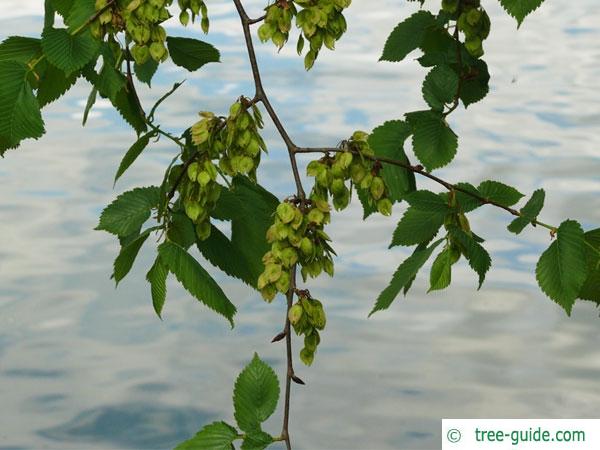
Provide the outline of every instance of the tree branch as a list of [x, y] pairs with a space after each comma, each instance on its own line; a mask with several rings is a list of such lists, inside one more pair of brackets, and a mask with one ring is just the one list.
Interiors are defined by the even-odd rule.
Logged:
[[[448, 190], [461, 192], [480, 201], [483, 204], [492, 205], [504, 210], [517, 217], [524, 217], [519, 211], [496, 202], [456, 185], [446, 181], [428, 172], [420, 165], [414, 165], [390, 158], [362, 155], [365, 158], [377, 162], [398, 166], [415, 173], [430, 179], [443, 186]], [[294, 153], [337, 153], [347, 151], [339, 148], [296, 148]], [[534, 219], [531, 223], [548, 229], [552, 232], [557, 232], [557, 227], [543, 223]]]

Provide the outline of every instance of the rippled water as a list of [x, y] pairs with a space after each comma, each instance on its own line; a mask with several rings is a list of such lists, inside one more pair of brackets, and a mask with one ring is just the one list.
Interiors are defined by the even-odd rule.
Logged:
[[[92, 230], [102, 207], [113, 198], [112, 178], [120, 157], [134, 138], [107, 104], [98, 104], [87, 129], [78, 127], [88, 88], [82, 83], [45, 112], [48, 134], [38, 142], [29, 142], [0, 161], [0, 405], [0, 449], [164, 449], [191, 435], [206, 422], [221, 418], [232, 421], [231, 388], [236, 374], [256, 350], [282, 373], [282, 347], [267, 343], [282, 327], [283, 303], [267, 305], [240, 284], [217, 275], [240, 310], [234, 331], [172, 284], [163, 322], [154, 317], [144, 276], [152, 256], [149, 246], [117, 291], [108, 276], [117, 248], [110, 236]], [[355, 205], [335, 218], [331, 230], [339, 255], [336, 279], [311, 283], [311, 291], [326, 302], [330, 321], [313, 368], [297, 368], [308, 387], [294, 389], [292, 431], [297, 449], [439, 449], [441, 417], [598, 417], [600, 363], [598, 310], [591, 304], [577, 304], [571, 319], [538, 292], [532, 272], [538, 255], [548, 243], [548, 234], [532, 228], [515, 239], [504, 231], [509, 218], [491, 209], [474, 214], [474, 228], [488, 239], [495, 265], [483, 290], [475, 292], [475, 277], [463, 263], [455, 272], [455, 285], [445, 292], [427, 295], [421, 278], [407, 299], [399, 299], [390, 310], [367, 320], [373, 300], [407, 253], [404, 249], [385, 250], [395, 221], [376, 217], [361, 224], [359, 207]], [[477, 182], [490, 177], [518, 185], [524, 193], [543, 186], [549, 195], [543, 219], [554, 224], [566, 217], [578, 218], [587, 228], [600, 225], [600, 90], [600, 4], [595, 0], [550, 0], [518, 31], [493, 0], [486, 3], [495, 27], [486, 47], [492, 75], [492, 93], [486, 100], [451, 118], [461, 138], [458, 160], [440, 173], [451, 180]], [[390, 29], [415, 6], [390, 0], [374, 3], [357, 0], [348, 17], [351, 31], [334, 54], [324, 54], [308, 75], [290, 48], [276, 56], [269, 45], [259, 48], [267, 88], [294, 138], [303, 145], [335, 143], [357, 128], [367, 129], [423, 106], [418, 87], [425, 71], [413, 63], [394, 65], [374, 62]], [[147, 105], [177, 79], [189, 81], [161, 110], [160, 120], [177, 132], [193, 121], [197, 110], [222, 110], [239, 94], [253, 95], [238, 24], [229, 1], [209, 1], [213, 31], [207, 39], [221, 49], [224, 61], [191, 75], [171, 67], [161, 71], [153, 92], [142, 93]], [[41, 28], [40, 1], [4, 0], [0, 6], [0, 36], [32, 34]], [[156, 183], [174, 150], [164, 141], [146, 154], [116, 188], [119, 192], [135, 185]], [[262, 166], [261, 181], [283, 197], [292, 190], [286, 156], [271, 127], [268, 136], [272, 158]], [[266, 428], [277, 434], [281, 418], [273, 417]], [[258, 12], [262, 2], [251, 1], [250, 9]]]

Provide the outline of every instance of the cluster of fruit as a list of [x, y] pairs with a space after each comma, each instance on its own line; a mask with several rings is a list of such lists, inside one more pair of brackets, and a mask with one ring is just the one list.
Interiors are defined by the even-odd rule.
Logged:
[[195, 225], [196, 234], [199, 240], [205, 240], [210, 236], [211, 230], [210, 214], [216, 205], [221, 193], [221, 185], [216, 182], [218, 171], [210, 156], [207, 152], [199, 152], [193, 156], [193, 162], [178, 166], [171, 171], [172, 178], [179, 178], [182, 170], [187, 166], [186, 173], [181, 176], [178, 186], [179, 198], [185, 213]]
[[288, 313], [288, 317], [297, 335], [304, 335], [304, 347], [300, 352], [300, 358], [304, 364], [311, 365], [314, 359], [315, 353], [320, 342], [320, 337], [319, 332], [325, 328], [326, 322], [326, 316], [321, 302], [306, 295], [301, 292], [299, 296], [299, 300], [291, 307]]
[[209, 29], [209, 21], [207, 7], [203, 0], [178, 0], [178, 4], [181, 10], [179, 17], [181, 24], [187, 26], [191, 20], [193, 24], [199, 13], [202, 17], [201, 22], [201, 27], [204, 33], [208, 33]]
[[286, 200], [278, 205], [273, 225], [267, 230], [267, 240], [271, 245], [271, 250], [264, 255], [263, 260], [265, 268], [258, 280], [258, 288], [266, 301], [272, 301], [278, 292], [285, 293], [290, 289], [290, 268], [297, 263], [301, 266], [301, 273], [305, 281], [309, 277], [317, 277], [324, 271], [332, 277], [334, 269], [332, 255], [335, 254], [329, 244], [330, 238], [323, 230], [324, 224], [330, 221], [330, 208], [328, 202], [300, 201], [294, 198]]
[[[296, 25], [301, 31], [297, 45], [298, 54], [302, 53], [305, 43], [305, 39], [309, 41], [309, 49], [304, 58], [305, 66], [307, 70], [311, 68], [323, 46], [333, 51], [336, 41], [340, 39], [347, 27], [346, 21], [343, 15], [343, 10], [351, 5], [351, 0], [278, 0], [273, 4], [267, 7], [264, 23], [259, 27], [258, 34], [262, 42], [270, 40], [280, 49], [287, 42], [292, 25], [293, 17], [296, 21]], [[301, 10], [297, 10], [294, 3], [299, 6]]]
[[114, 35], [123, 30], [134, 43], [130, 51], [136, 63], [143, 64], [151, 58], [155, 61], [162, 62], [168, 58], [168, 53], [165, 43], [167, 35], [165, 30], [160, 24], [171, 17], [167, 8], [173, 0], [133, 0], [121, 2], [114, 2], [107, 10], [108, 0], [96, 0], [95, 5], [97, 11], [107, 9], [91, 25], [91, 31], [94, 36], [102, 40], [107, 34]]
[[[368, 134], [361, 131], [356, 131], [349, 140], [344, 142], [340, 152], [336, 152], [334, 156], [327, 155], [320, 159], [312, 162], [307, 166], [307, 174], [315, 179], [315, 184], [309, 198], [315, 202], [323, 202], [327, 203], [331, 194], [334, 206], [338, 211], [346, 208], [350, 202], [352, 184], [365, 191], [368, 203], [376, 206], [380, 213], [387, 216], [391, 215], [392, 209], [392, 203], [388, 197], [385, 182], [379, 175], [381, 165], [367, 158], [375, 155], [368, 143]], [[349, 180], [351, 185], [346, 185]]]
[[483, 56], [484, 52], [482, 43], [489, 35], [491, 24], [490, 19], [485, 10], [481, 7], [480, 0], [442, 0], [442, 9], [446, 12], [456, 16], [457, 24], [458, 29], [465, 34], [465, 47], [470, 54], [476, 58]]
[[261, 150], [266, 152], [266, 144], [258, 132], [263, 126], [262, 115], [257, 107], [246, 98], [242, 97], [231, 106], [228, 118], [217, 117], [212, 113], [201, 113], [202, 119], [191, 127], [191, 135], [193, 144], [208, 152], [215, 159], [219, 159], [219, 167], [226, 175], [233, 176], [239, 174], [246, 175], [255, 180], [256, 176], [256, 170], [260, 162]]

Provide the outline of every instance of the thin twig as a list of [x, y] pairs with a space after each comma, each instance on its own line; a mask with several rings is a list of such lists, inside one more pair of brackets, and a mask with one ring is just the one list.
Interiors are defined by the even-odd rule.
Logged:
[[[461, 192], [478, 200], [483, 204], [493, 205], [504, 210], [517, 217], [524, 217], [521, 212], [479, 195], [469, 190], [448, 182], [428, 172], [420, 165], [412, 165], [408, 163], [390, 158], [362, 155], [365, 158], [377, 162], [398, 166], [415, 173], [430, 179], [443, 186], [448, 190]], [[347, 151], [339, 148], [297, 148], [294, 153], [337, 153]], [[541, 226], [548, 229], [553, 232], [557, 232], [557, 227], [543, 223], [537, 220], [531, 220], [532, 224]]]

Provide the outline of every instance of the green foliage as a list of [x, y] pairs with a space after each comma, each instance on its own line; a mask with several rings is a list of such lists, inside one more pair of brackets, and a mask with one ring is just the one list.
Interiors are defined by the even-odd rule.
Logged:
[[434, 169], [442, 167], [450, 163], [455, 156], [458, 146], [458, 137], [451, 129], [441, 113], [434, 111], [420, 111], [407, 114], [406, 117], [413, 129], [413, 150], [416, 156], [426, 169], [430, 171]]
[[455, 261], [452, 249], [449, 247], [445, 247], [438, 255], [433, 262], [430, 273], [430, 288], [428, 292], [444, 289], [450, 285], [451, 281], [451, 268]]
[[[403, 144], [410, 135], [412, 130], [406, 122], [398, 120], [388, 121], [373, 130], [368, 139], [369, 146], [373, 149], [375, 156], [380, 157], [391, 158], [409, 164], [409, 161], [403, 149]], [[416, 189], [416, 182], [414, 172], [401, 167], [389, 165], [384, 165], [381, 175], [388, 189], [388, 197], [393, 203], [401, 201], [405, 194], [412, 192]]]
[[479, 280], [478, 289], [480, 289], [485, 279], [486, 274], [489, 270], [491, 266], [491, 258], [489, 254], [482, 245], [480, 245], [472, 235], [458, 228], [452, 228], [450, 231], [453, 241], [458, 244], [463, 255], [464, 255], [472, 269], [479, 275]]
[[41, 108], [43, 107], [59, 98], [69, 90], [76, 82], [79, 76], [79, 72], [74, 72], [69, 75], [67, 75], [61, 70], [49, 63], [40, 79], [37, 94], [37, 98]]
[[486, 199], [507, 207], [515, 205], [524, 196], [513, 187], [507, 185], [496, 181], [488, 180], [479, 184], [477, 191]]
[[254, 358], [251, 362], [240, 374], [235, 383], [233, 399], [234, 405], [234, 413], [237, 423], [241, 430], [248, 432], [253, 432], [260, 431], [261, 424], [267, 420], [274, 412], [278, 401], [280, 392], [278, 379], [274, 371], [255, 354]]
[[3, 41], [0, 45], [0, 61], [15, 61], [25, 64], [40, 56], [42, 52], [41, 47], [40, 39], [18, 36], [10, 36]]
[[587, 279], [587, 272], [585, 242], [584, 232], [578, 222], [571, 220], [567, 220], [560, 225], [557, 231], [557, 238], [541, 256], [536, 267], [536, 275], [539, 286], [549, 297], [560, 305], [570, 315], [574, 303]]
[[168, 269], [159, 256], [155, 261], [149, 272], [147, 273], [146, 278], [151, 286], [151, 294], [154, 310], [160, 319], [162, 316], [162, 311], [166, 298], [166, 282], [168, 274]]
[[444, 202], [443, 198], [429, 191], [417, 191], [406, 196], [406, 200], [410, 205], [404, 214], [394, 232], [391, 246], [401, 245], [408, 246], [430, 241], [436, 235], [443, 224], [446, 215], [449, 211], [448, 205]]
[[175, 450], [229, 450], [233, 449], [233, 442], [239, 437], [236, 429], [224, 422], [220, 421], [221, 422], [215, 422], [206, 426], [193, 437], [189, 440], [184, 442], [176, 447]]
[[596, 229], [585, 233], [585, 244], [586, 260], [588, 276], [579, 294], [579, 298], [595, 302], [596, 304], [600, 305], [600, 229]]
[[414, 14], [396, 26], [396, 27], [389, 36], [385, 44], [383, 52], [380, 60], [384, 61], [397, 62], [401, 61], [410, 53], [420, 47], [426, 31], [430, 28], [436, 26], [435, 18], [429, 11], [419, 11]]
[[104, 209], [101, 215], [99, 225], [95, 228], [98, 230], [103, 230], [118, 236], [127, 236], [139, 229], [149, 219], [152, 209], [158, 208], [159, 198], [159, 188], [155, 186], [137, 188], [126, 192], [117, 197], [111, 204]]
[[542, 189], [537, 189], [532, 195], [532, 196], [520, 211], [521, 216], [514, 219], [508, 227], [509, 231], [516, 234], [520, 234], [526, 226], [536, 220], [543, 207], [545, 198], [545, 191]]
[[56, 29], [52, 28], [43, 31], [41, 44], [45, 55], [49, 62], [69, 75], [77, 70], [82, 68], [96, 57], [101, 45], [91, 35], [88, 30], [76, 35], [71, 34], [65, 29]]
[[114, 182], [116, 182], [135, 161], [138, 157], [145, 149], [149, 143], [150, 139], [156, 137], [156, 131], [151, 131], [151, 132], [140, 137], [129, 149], [124, 156], [120, 164], [115, 176]]
[[470, 105], [478, 102], [487, 96], [489, 89], [489, 84], [490, 76], [487, 65], [484, 60], [478, 59], [468, 68], [468, 76], [462, 83], [460, 94], [460, 99], [466, 108]]
[[504, 9], [513, 17], [517, 20], [519, 26], [521, 25], [526, 16], [536, 10], [545, 0], [499, 0]]
[[422, 91], [424, 99], [432, 109], [442, 111], [445, 105], [451, 103], [458, 89], [459, 79], [457, 73], [450, 67], [446, 65], [437, 65], [427, 75], [423, 83]]
[[219, 314], [227, 318], [233, 327], [233, 318], [236, 312], [236, 308], [227, 297], [221, 288], [202, 266], [182, 247], [172, 242], [166, 241], [161, 244], [158, 249], [158, 253], [162, 261], [168, 269], [173, 274], [186, 290], [198, 300]]
[[129, 273], [138, 254], [141, 248], [147, 239], [150, 233], [154, 229], [149, 229], [130, 242], [123, 246], [119, 254], [114, 262], [114, 268], [113, 277], [117, 284]]
[[220, 61], [220, 55], [218, 50], [210, 44], [196, 39], [177, 37], [168, 37], [167, 42], [168, 48], [172, 59], [175, 64], [184, 68], [191, 72], [199, 69], [203, 66], [208, 63]]
[[262, 423], [268, 419], [274, 412], [278, 402], [280, 392], [278, 379], [272, 368], [264, 362], [255, 354], [252, 360], [239, 375], [235, 383], [233, 399], [235, 418], [243, 434], [230, 425], [224, 422], [215, 422], [204, 427], [191, 439], [177, 446], [174, 450], [230, 450], [234, 448], [233, 444], [234, 440], [242, 440], [241, 450], [263, 450], [276, 440], [261, 429]]
[[378, 297], [375, 305], [370, 314], [371, 315], [378, 311], [387, 309], [402, 289], [406, 289], [412, 282], [421, 268], [426, 262], [435, 250], [444, 239], [439, 240], [428, 246], [422, 244], [417, 247], [411, 256], [406, 259], [397, 269], [388, 287], [385, 288]]
[[41, 116], [39, 104], [27, 79], [28, 69], [24, 64], [16, 61], [0, 61], [0, 156], [7, 149], [15, 147], [25, 138], [40, 138], [44, 132], [44, 124]]

